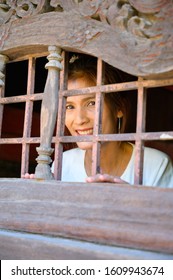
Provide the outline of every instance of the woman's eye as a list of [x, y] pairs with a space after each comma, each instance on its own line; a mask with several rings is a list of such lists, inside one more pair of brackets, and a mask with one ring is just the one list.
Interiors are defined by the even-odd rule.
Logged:
[[88, 106], [95, 106], [95, 101], [90, 101], [88, 104]]
[[72, 105], [67, 105], [66, 108], [66, 110], [70, 110], [74, 108], [74, 106]]

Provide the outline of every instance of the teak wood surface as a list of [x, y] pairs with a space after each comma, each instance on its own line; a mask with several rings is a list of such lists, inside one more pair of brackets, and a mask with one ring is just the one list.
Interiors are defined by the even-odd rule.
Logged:
[[[151, 251], [164, 254], [169, 258], [173, 258], [173, 190], [162, 188], [105, 184], [93, 184], [75, 183], [73, 184], [54, 181], [39, 181], [15, 179], [1, 179], [0, 184], [0, 209], [1, 213], [0, 222], [0, 229], [18, 232], [32, 233], [57, 238], [69, 238], [73, 240], [80, 241], [109, 246], [113, 248], [117, 246], [134, 250], [138, 250]], [[13, 243], [17, 242], [23, 236], [14, 235]], [[2, 238], [2, 232], [0, 241], [10, 239], [8, 235]], [[20, 243], [18, 243], [18, 248], [20, 247]]]
[[18, 3], [7, 3], [5, 8], [0, 10], [0, 50], [1, 54], [7, 55], [11, 61], [31, 54], [47, 53], [47, 45], [55, 45], [65, 50], [69, 50], [87, 53], [100, 58], [106, 62], [120, 69], [133, 75], [147, 77], [172, 76], [173, 67], [172, 64], [173, 50], [172, 46], [173, 38], [173, 9], [172, 0], [166, 0], [142, 1], [136, 0], [120, 1], [98, 0], [92, 1], [88, 0], [78, 1], [65, 0], [61, 1], [51, 1], [43, 0], [37, 1], [37, 4], [33, 5], [32, 1], [27, 0], [23, 6]]

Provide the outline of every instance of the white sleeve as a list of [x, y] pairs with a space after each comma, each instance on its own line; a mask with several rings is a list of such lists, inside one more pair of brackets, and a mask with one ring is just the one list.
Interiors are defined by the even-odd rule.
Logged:
[[162, 163], [159, 170], [158, 169], [158, 174], [154, 183], [154, 185], [162, 187], [173, 188], [173, 166], [171, 160], [170, 161], [169, 157], [165, 157], [165, 158]]
[[146, 185], [161, 187], [165, 187], [169, 188], [173, 187], [173, 166], [171, 160], [168, 155], [158, 150], [150, 148], [145, 148], [144, 161], [144, 169], [143, 180], [143, 184]]

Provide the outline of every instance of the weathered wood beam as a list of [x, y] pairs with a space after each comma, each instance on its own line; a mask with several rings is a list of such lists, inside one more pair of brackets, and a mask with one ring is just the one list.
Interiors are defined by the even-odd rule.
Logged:
[[135, 249], [142, 249], [159, 252], [173, 254], [173, 189], [158, 188], [154, 187], [132, 186], [106, 183], [102, 184], [96, 183], [89, 184], [81, 183], [66, 183], [55, 181], [44, 181], [13, 179], [0, 179], [0, 228], [4, 229], [64, 237], [114, 246], [121, 246]]
[[21, 259], [34, 260], [79, 260], [111, 260], [109, 259], [118, 260], [172, 260], [172, 255], [142, 250], [138, 250], [101, 244], [65, 238], [58, 237], [54, 237], [46, 235], [35, 234], [8, 230], [0, 230], [0, 260], [17, 260]]

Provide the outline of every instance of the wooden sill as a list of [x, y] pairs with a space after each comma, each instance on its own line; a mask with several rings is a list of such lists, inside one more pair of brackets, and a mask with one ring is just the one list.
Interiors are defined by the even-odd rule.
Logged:
[[[44, 243], [41, 237], [48, 238], [47, 248], [53, 246], [49, 244], [50, 240], [56, 244], [62, 240], [71, 240], [72, 247], [77, 246], [75, 242], [82, 242], [83, 246], [83, 258], [89, 258], [92, 254], [87, 255], [86, 244], [91, 244], [91, 249], [90, 253], [96, 249], [94, 246], [98, 245], [103, 254], [105, 245], [108, 249], [112, 247], [112, 255], [100, 255], [100, 258], [119, 258], [120, 250], [116, 255], [116, 251], [119, 247], [135, 252], [141, 252], [137, 258], [147, 258], [147, 254], [156, 258], [156, 253], [159, 258], [173, 258], [173, 189], [124, 185], [115, 185], [106, 183], [102, 184], [70, 183], [64, 183], [56, 181], [43, 181], [16, 179], [5, 179], [0, 179], [0, 227], [2, 230], [0, 233], [0, 243], [2, 248], [4, 243], [9, 244], [14, 240], [14, 247], [18, 249], [25, 244], [28, 249], [31, 245], [27, 235], [31, 233], [35, 246], [39, 246], [40, 242]], [[132, 255], [127, 253], [124, 258], [133, 258]], [[95, 258], [99, 258], [96, 250], [94, 254]], [[63, 258], [71, 258], [68, 254]], [[5, 246], [10, 250], [10, 245]], [[16, 241], [24, 240], [21, 243]], [[24, 260], [27, 255], [23, 255]]]

